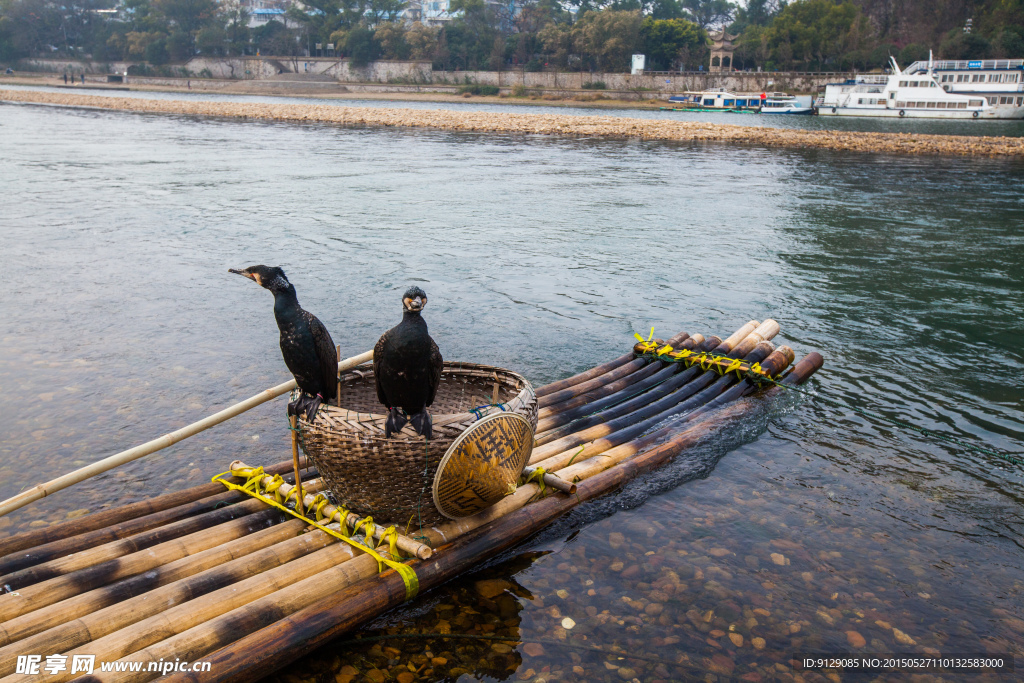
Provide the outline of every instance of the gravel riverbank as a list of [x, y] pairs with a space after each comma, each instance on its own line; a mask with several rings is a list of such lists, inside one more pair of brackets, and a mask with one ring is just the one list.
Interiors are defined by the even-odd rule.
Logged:
[[738, 143], [774, 147], [816, 148], [849, 151], [898, 154], [1004, 157], [1024, 157], [1024, 138], [797, 130], [749, 126], [611, 117], [525, 114], [349, 107], [330, 105], [309, 105], [136, 99], [61, 93], [0, 90], [0, 101], [139, 112], [240, 118], [273, 121], [337, 123], [347, 125], [426, 128], [461, 131], [643, 139], [652, 140]]

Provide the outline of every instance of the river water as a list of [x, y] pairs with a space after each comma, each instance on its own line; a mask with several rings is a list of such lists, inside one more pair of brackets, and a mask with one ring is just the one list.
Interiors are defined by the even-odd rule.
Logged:
[[[759, 421], [720, 436], [667, 469], [580, 510], [517, 550], [377, 621], [362, 636], [426, 633], [514, 637], [520, 645], [472, 638], [387, 640], [326, 645], [273, 680], [611, 680], [910, 680], [911, 671], [795, 673], [788, 660], [800, 652], [1022, 654], [1023, 468], [857, 415], [850, 408], [868, 409], [994, 449], [1024, 451], [1024, 194], [1024, 164], [1007, 161], [844, 154], [816, 151], [261, 123], [27, 106], [0, 107], [0, 269], [6, 284], [0, 302], [0, 497], [169, 431], [289, 378], [280, 358], [270, 294], [226, 271], [260, 262], [284, 267], [304, 305], [323, 320], [345, 352], [360, 353], [400, 317], [400, 293], [413, 282], [429, 292], [427, 321], [446, 358], [505, 365], [543, 384], [621, 355], [635, 332], [728, 334], [750, 319], [775, 318], [798, 357], [817, 349], [827, 364], [808, 386], [815, 394], [765, 404]], [[289, 457], [283, 402], [277, 400], [173, 448], [84, 483], [0, 520], [3, 534], [200, 483], [236, 459], [272, 463]], [[693, 462], [716, 463], [710, 477], [693, 480]], [[990, 679], [990, 673], [945, 672], [945, 680]]]

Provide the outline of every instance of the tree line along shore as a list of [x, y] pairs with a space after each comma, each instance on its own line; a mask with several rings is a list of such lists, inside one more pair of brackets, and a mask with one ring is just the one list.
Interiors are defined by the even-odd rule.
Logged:
[[741, 144], [771, 147], [802, 148], [871, 153], [1016, 158], [1024, 157], [1024, 138], [985, 136], [962, 136], [782, 129], [762, 127], [621, 117], [506, 113], [285, 104], [163, 100], [12, 90], [0, 90], [0, 102], [78, 107], [128, 112], [233, 118], [250, 120], [305, 123], [324, 123], [354, 126], [422, 128], [483, 133], [548, 135]]
[[[435, 70], [627, 72], [634, 52], [647, 55], [646, 70], [689, 71], [712, 68], [709, 31], [723, 29], [736, 39], [731, 62], [720, 67], [758, 71], [859, 71], [886, 68], [890, 54], [903, 63], [927, 58], [930, 49], [944, 59], [1024, 58], [1024, 0], [653, 0], [447, 0], [421, 4], [392, 0], [268, 0], [259, 4], [208, 0], [130, 0], [100, 13], [92, 2], [53, 3], [48, 0], [0, 0], [0, 64], [8, 65], [27, 57], [46, 56], [102, 62], [129, 61], [140, 74], [168, 75], [196, 55], [215, 57], [248, 55], [303, 56], [336, 56], [360, 65], [379, 59], [431, 61]], [[273, 19], [253, 22], [253, 12], [273, 13]]]

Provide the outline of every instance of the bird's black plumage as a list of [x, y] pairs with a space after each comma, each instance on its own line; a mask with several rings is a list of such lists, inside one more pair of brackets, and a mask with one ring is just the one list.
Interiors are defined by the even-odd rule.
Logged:
[[417, 286], [408, 290], [403, 297], [403, 318], [401, 323], [383, 334], [374, 348], [373, 366], [378, 399], [389, 410], [384, 432], [386, 437], [401, 430], [407, 421], [411, 421], [416, 432], [428, 438], [432, 435], [432, 421], [426, 410], [432, 404], [439, 385], [444, 361], [437, 346], [429, 335], [427, 324], [420, 313], [427, 302], [427, 294]]
[[251, 279], [275, 295], [274, 311], [280, 334], [280, 346], [286, 365], [293, 375], [301, 392], [300, 398], [288, 405], [288, 415], [306, 413], [306, 420], [313, 421], [321, 403], [336, 398], [338, 370], [336, 348], [330, 334], [320, 320], [299, 305], [295, 288], [288, 280], [281, 268], [258, 265], [239, 270], [230, 269], [229, 272], [240, 274]]

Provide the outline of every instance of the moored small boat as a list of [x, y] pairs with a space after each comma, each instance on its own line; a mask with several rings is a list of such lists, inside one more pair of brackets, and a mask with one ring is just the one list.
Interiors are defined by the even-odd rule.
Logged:
[[668, 101], [675, 106], [662, 108], [663, 110], [701, 112], [715, 112], [752, 113], [757, 111], [761, 100], [759, 95], [752, 95], [735, 94], [721, 89], [710, 91], [693, 91], [671, 96]]
[[814, 113], [814, 107], [809, 105], [805, 106], [800, 104], [795, 96], [786, 93], [772, 92], [762, 103], [760, 109], [761, 114], [809, 115]]

